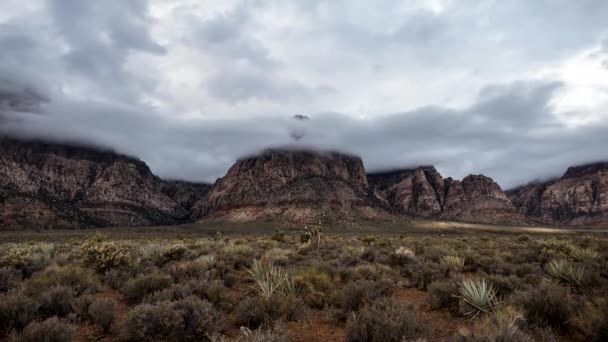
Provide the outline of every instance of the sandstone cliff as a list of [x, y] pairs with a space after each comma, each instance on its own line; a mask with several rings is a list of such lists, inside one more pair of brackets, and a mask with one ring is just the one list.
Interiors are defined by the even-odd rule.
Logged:
[[554, 224], [608, 226], [608, 162], [602, 162], [568, 168], [565, 174], [559, 179], [531, 184], [511, 190], [508, 194], [515, 207], [522, 213], [546, 223]]
[[491, 178], [480, 175], [470, 175], [460, 181], [450, 178], [444, 179], [438, 171], [432, 166], [425, 166], [413, 169], [369, 174], [368, 180], [376, 197], [392, 206], [399, 208], [413, 214], [425, 217], [432, 217], [482, 223], [526, 223], [525, 217], [517, 212], [501, 188]]
[[185, 221], [188, 216], [187, 210], [167, 194], [167, 185], [152, 173], [146, 164], [136, 159], [99, 149], [32, 141], [24, 141], [7, 138], [0, 138], [0, 229], [25, 228], [59, 228], [82, 227], [127, 226], [170, 224]]
[[203, 199], [194, 206], [192, 219], [215, 218], [232, 221], [246, 221], [272, 219], [278, 219], [301, 223], [337, 223], [354, 222], [361, 219], [387, 219], [391, 216], [369, 196], [369, 187], [361, 158], [337, 153], [326, 153], [298, 150], [273, 149], [265, 151], [259, 155], [241, 159], [234, 164], [223, 178], [219, 178]]

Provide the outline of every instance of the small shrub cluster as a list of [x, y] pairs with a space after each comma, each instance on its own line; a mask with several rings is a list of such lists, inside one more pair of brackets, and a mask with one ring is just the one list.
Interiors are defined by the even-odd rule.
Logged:
[[85, 241], [81, 247], [81, 249], [83, 256], [83, 263], [101, 273], [107, 272], [109, 270], [116, 267], [128, 265], [131, 260], [131, 255], [129, 251], [126, 247], [122, 246], [115, 242], [108, 242], [104, 241], [104, 236], [99, 234]]
[[347, 322], [346, 329], [346, 340], [350, 342], [393, 342], [412, 341], [423, 338], [428, 336], [430, 331], [428, 325], [418, 316], [413, 307], [407, 305], [393, 300], [383, 299], [361, 309], [358, 313], [353, 314], [352, 318]]
[[127, 339], [134, 341], [164, 340], [185, 341], [210, 341], [212, 336], [219, 330], [218, 315], [212, 304], [197, 297], [191, 296], [174, 302], [165, 301], [155, 304], [140, 304], [129, 312], [126, 324], [126, 333]]

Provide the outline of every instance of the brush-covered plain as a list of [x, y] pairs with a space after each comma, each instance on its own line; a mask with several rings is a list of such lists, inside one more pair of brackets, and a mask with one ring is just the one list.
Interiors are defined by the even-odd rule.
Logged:
[[199, 236], [155, 235], [116, 239], [112, 236], [86, 231], [60, 241], [44, 242], [32, 240], [0, 243], [0, 339], [11, 341], [309, 341], [606, 341], [608, 335], [608, 237], [601, 234], [554, 235], [475, 232], [452, 234], [427, 233], [377, 234], [322, 234], [278, 231], [265, 234], [206, 234]]

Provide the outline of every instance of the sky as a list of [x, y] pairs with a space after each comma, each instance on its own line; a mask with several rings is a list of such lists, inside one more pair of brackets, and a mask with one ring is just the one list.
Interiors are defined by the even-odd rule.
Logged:
[[[236, 159], [268, 147], [291, 146], [336, 150], [361, 155], [368, 172], [433, 164], [446, 177], [462, 178], [470, 173], [491, 176], [504, 188], [561, 175], [568, 166], [608, 159], [608, 0], [374, 0], [210, 0], [116, 0], [94, 1], [68, 0], [2, 0], [0, 6], [0, 133], [54, 140], [78, 141], [105, 147], [143, 159], [162, 178], [212, 182], [223, 175]], [[306, 133], [299, 141], [292, 138], [294, 129]], [[297, 114], [309, 116], [310, 120], [293, 120]]]

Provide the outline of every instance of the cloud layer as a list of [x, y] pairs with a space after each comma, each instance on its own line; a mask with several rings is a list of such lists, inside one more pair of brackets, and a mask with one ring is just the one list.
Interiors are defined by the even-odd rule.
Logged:
[[[562, 173], [568, 165], [608, 158], [606, 151], [608, 120], [608, 31], [601, 13], [608, 13], [608, 3], [600, 0], [565, 1], [391, 1], [229, 1], [213, 4], [195, 1], [123, 0], [96, 2], [57, 0], [23, 2], [11, 0], [0, 11], [0, 130], [6, 133], [101, 144], [145, 160], [159, 176], [209, 182], [222, 175], [237, 157], [270, 146], [295, 144], [360, 154], [369, 171], [434, 163], [444, 175], [461, 178], [469, 173], [486, 173], [505, 187]], [[293, 114], [307, 114], [306, 135], [296, 142], [290, 137], [294, 125]]]

